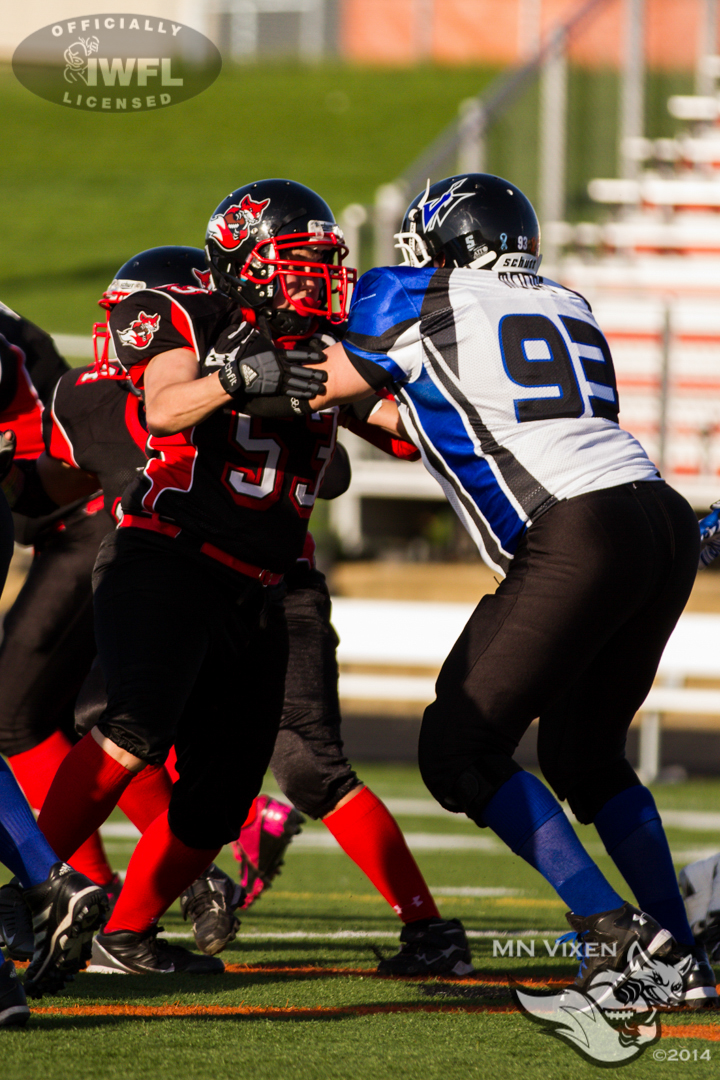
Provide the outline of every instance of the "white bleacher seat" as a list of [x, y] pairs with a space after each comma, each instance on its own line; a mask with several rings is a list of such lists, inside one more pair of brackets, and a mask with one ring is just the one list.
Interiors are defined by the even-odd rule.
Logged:
[[692, 122], [712, 122], [720, 116], [720, 103], [718, 98], [711, 96], [687, 95], [674, 95], [668, 101], [668, 110], [674, 118]]
[[[333, 621], [340, 638], [338, 660], [343, 665], [379, 668], [379, 672], [340, 672], [340, 694], [344, 700], [425, 703], [433, 701], [435, 675], [474, 609], [474, 603], [461, 604], [334, 598], [333, 603]], [[687, 613], [681, 617], [661, 659], [657, 680], [641, 710], [640, 761], [645, 780], [653, 780], [659, 769], [661, 715], [670, 713], [717, 716], [720, 728], [720, 689], [688, 688], [682, 684], [690, 677], [720, 681], [720, 615]], [[393, 673], [389, 668], [418, 668], [418, 674]]]

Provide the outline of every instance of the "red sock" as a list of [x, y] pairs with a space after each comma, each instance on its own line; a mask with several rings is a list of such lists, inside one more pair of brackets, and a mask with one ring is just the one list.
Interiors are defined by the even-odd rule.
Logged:
[[[8, 758], [15, 776], [31, 806], [37, 812], [42, 808], [49, 789], [60, 765], [74, 745], [63, 732], [57, 731], [41, 743], [29, 750]], [[74, 868], [101, 886], [113, 879], [114, 873], [107, 860], [99, 833], [95, 831], [72, 855], [70, 860]]]
[[67, 861], [77, 850], [108, 817], [122, 793], [132, 779], [133, 774], [104, 751], [89, 732], [66, 756], [58, 770], [42, 806], [38, 824], [60, 859]]
[[322, 820], [349, 857], [356, 863], [405, 923], [439, 916], [438, 910], [412, 854], [396, 821], [382, 802], [365, 786], [344, 805]]
[[137, 845], [130, 861], [124, 885], [105, 930], [111, 932], [122, 930], [141, 933], [149, 928], [199, 875], [210, 865], [220, 849], [205, 850], [188, 847], [173, 834], [169, 826], [167, 812], [158, 817], [149, 825]]
[[156, 817], [168, 810], [172, 788], [172, 781], [168, 772], [164, 765], [158, 766], [148, 765], [139, 773], [134, 776], [117, 803], [119, 807], [142, 834]]

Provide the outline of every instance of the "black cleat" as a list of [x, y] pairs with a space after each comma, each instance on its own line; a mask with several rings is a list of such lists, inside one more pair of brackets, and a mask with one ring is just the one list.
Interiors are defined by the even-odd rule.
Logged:
[[23, 987], [18, 978], [12, 960], [7, 960], [0, 965], [0, 1027], [24, 1026], [30, 1016], [30, 1012]]
[[45, 993], [55, 993], [90, 960], [92, 935], [103, 923], [107, 916], [108, 900], [104, 890], [66, 864], [58, 861], [52, 868], [46, 881], [25, 890], [24, 895], [32, 916], [35, 936], [35, 950], [25, 978], [25, 993], [32, 997], [38, 997]]
[[224, 964], [219, 958], [196, 954], [181, 946], [171, 944], [157, 935], [162, 928], [154, 926], [148, 930], [141, 933], [130, 931], [99, 932], [94, 939], [92, 949], [92, 962], [88, 969], [88, 973], [107, 974], [221, 974], [224, 970]]
[[610, 971], [624, 973], [637, 969], [629, 964], [628, 953], [632, 945], [637, 945], [646, 958], [656, 957], [667, 960], [676, 944], [670, 932], [664, 929], [650, 916], [626, 902], [621, 908], [584, 917], [568, 912], [565, 917], [576, 934], [578, 943], [577, 954], [582, 963], [574, 984], [578, 990], [585, 990], [595, 975], [602, 971]]
[[683, 1005], [692, 1009], [715, 1008], [718, 1002], [716, 979], [706, 949], [700, 943], [690, 947], [675, 943], [672, 950], [666, 958], [666, 962], [684, 968], [687, 957], [692, 957], [692, 963], [687, 973], [683, 975]]
[[211, 956], [220, 952], [235, 938], [240, 922], [234, 912], [245, 901], [246, 891], [213, 863], [180, 897], [180, 907], [184, 920], [191, 920], [196, 944], [201, 951]]
[[0, 888], [0, 945], [4, 944], [7, 949], [7, 954], [10, 959], [23, 961], [32, 959], [35, 945], [32, 918], [20, 885], [14, 881]]
[[379, 974], [393, 976], [440, 975], [464, 976], [474, 971], [467, 939], [462, 923], [457, 919], [445, 920], [434, 917], [406, 924], [400, 934], [401, 948], [395, 956], [380, 960], [377, 970]]

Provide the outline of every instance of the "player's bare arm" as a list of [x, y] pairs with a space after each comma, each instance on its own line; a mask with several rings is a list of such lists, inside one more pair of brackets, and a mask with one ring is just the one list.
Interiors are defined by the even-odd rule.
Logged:
[[393, 400], [386, 399], [365, 419], [368, 425], [377, 427], [396, 437], [412, 442], [403, 424], [397, 404]]
[[310, 401], [312, 411], [324, 409], [362, 399], [376, 392], [358, 372], [349, 359], [342, 343], [336, 343], [327, 350], [327, 361], [319, 368], [328, 375], [323, 394], [318, 395]]
[[220, 384], [218, 372], [200, 379], [200, 370], [196, 355], [189, 349], [174, 349], [154, 357], [150, 362], [144, 376], [146, 413], [148, 429], [152, 435], [165, 436], [174, 434], [203, 421], [220, 407], [227, 404], [231, 399]]

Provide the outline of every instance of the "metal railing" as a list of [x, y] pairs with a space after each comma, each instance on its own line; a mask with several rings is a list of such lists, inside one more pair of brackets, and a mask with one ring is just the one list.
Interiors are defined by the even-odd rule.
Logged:
[[541, 218], [556, 220], [561, 217], [564, 207], [564, 172], [566, 129], [565, 112], [567, 68], [566, 56], [569, 42], [590, 19], [616, 0], [586, 0], [570, 18], [552, 28], [534, 55], [522, 66], [498, 76], [485, 91], [460, 103], [458, 117], [392, 182], [377, 188], [373, 217], [374, 236], [374, 261], [377, 266], [396, 262], [392, 239], [409, 199], [424, 186], [428, 178], [437, 179], [456, 168], [461, 172], [483, 171], [486, 161], [486, 140], [490, 128], [518, 99], [538, 76], [542, 74], [541, 131]]

